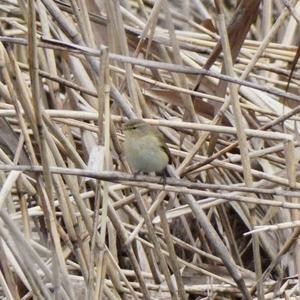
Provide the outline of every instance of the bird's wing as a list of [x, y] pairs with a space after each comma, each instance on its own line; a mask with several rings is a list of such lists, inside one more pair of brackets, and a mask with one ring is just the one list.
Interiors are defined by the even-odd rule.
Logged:
[[160, 142], [161, 142], [161, 147], [167, 155], [169, 159], [168, 163], [169, 162], [170, 163], [172, 162], [171, 155], [170, 151], [165, 141], [165, 138], [163, 134], [156, 128], [153, 127], [150, 129], [154, 131], [152, 132], [158, 137]]

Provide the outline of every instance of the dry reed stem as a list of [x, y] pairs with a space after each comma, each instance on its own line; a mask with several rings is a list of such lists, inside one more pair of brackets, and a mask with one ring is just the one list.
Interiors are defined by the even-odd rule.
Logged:
[[[285, 89], [298, 45], [300, 5], [298, 1], [240, 1], [237, 7], [230, 6], [231, 1], [168, 1], [164, 0], [102, 1], [5, 0], [0, 3], [0, 162], [0, 222], [0, 297], [11, 299], [185, 299], [214, 296], [221, 299], [236, 299], [242, 296], [255, 299], [299, 298], [299, 204], [300, 190], [298, 161], [299, 151], [299, 64], [295, 66], [288, 93]], [[159, 176], [131, 175], [122, 150], [123, 136], [122, 125], [128, 118], [142, 118], [153, 126], [158, 126], [165, 136], [172, 156], [172, 164], [168, 166], [169, 176], [163, 185]], [[199, 91], [194, 89], [198, 74], [202, 77]], [[217, 3], [224, 11], [225, 21], [221, 18]], [[251, 240], [255, 246], [252, 252]]]

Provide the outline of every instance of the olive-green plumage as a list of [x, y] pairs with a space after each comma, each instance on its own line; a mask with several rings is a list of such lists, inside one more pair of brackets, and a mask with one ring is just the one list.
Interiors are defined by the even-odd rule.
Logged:
[[125, 155], [131, 168], [135, 171], [150, 172], [156, 172], [161, 173], [165, 169], [167, 165], [170, 160], [170, 153], [168, 148], [164, 140], [164, 136], [162, 134], [158, 129], [151, 126], [142, 120], [138, 119], [134, 119], [129, 121], [125, 123], [124, 129], [125, 135], [125, 140], [124, 145]]

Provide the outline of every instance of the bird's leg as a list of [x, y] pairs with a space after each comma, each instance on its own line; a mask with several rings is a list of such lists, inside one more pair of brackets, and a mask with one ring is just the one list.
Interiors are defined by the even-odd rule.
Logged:
[[140, 170], [136, 171], [133, 173], [133, 175], [134, 178], [135, 180], [138, 175], [142, 175], [144, 173]]
[[166, 168], [161, 172], [158, 174], [161, 176], [160, 183], [162, 183], [164, 188], [165, 188], [167, 176], [168, 176], [167, 170]]

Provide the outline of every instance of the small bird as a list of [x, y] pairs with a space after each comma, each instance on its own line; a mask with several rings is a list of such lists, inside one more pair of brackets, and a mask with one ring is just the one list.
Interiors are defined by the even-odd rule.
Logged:
[[125, 136], [125, 140], [124, 145], [125, 155], [131, 168], [136, 172], [156, 172], [161, 174], [164, 173], [166, 167], [171, 160], [170, 152], [165, 142], [164, 136], [162, 134], [158, 129], [151, 126], [142, 120], [140, 119], [134, 119], [125, 123], [124, 128]]

